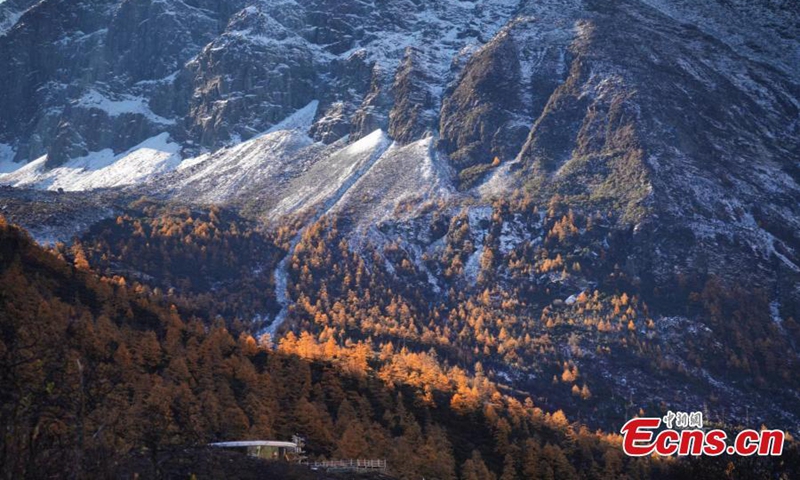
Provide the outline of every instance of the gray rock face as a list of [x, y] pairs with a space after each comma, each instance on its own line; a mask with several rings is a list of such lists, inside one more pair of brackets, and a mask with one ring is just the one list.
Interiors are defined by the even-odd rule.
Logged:
[[[43, 154], [54, 140], [59, 122], [52, 119], [58, 117], [71, 95], [80, 88], [81, 83], [97, 80], [97, 59], [81, 54], [74, 46], [78, 45], [94, 51], [101, 45], [99, 38], [103, 36], [103, 28], [108, 24], [108, 12], [113, 2], [42, 2], [27, 10], [19, 19], [14, 27], [0, 38], [0, 58], [8, 59], [0, 73], [0, 88], [4, 93], [0, 98], [0, 136], [6, 142], [17, 143], [17, 159], [31, 159]], [[66, 49], [61, 42], [67, 38], [74, 39], [73, 49]]]
[[337, 101], [325, 108], [323, 115], [312, 126], [309, 131], [312, 138], [325, 144], [330, 144], [348, 135], [350, 128], [350, 124], [348, 120], [352, 116], [352, 111], [349, 111], [349, 105], [341, 101]]
[[461, 171], [473, 166], [491, 164], [495, 156], [507, 159], [514, 156], [528, 129], [523, 125], [514, 125], [515, 114], [519, 107], [524, 86], [521, 77], [518, 49], [511, 35], [504, 35], [497, 38], [470, 59], [454, 90], [444, 99], [440, 127], [441, 134], [440, 147], [448, 153], [454, 166]]
[[[567, 80], [556, 89], [531, 130], [520, 157], [524, 167], [521, 175], [533, 190], [588, 198], [600, 208], [619, 213], [622, 223], [636, 226], [637, 250], [634, 274], [671, 280], [676, 269], [697, 270], [732, 278], [744, 268], [752, 272], [750, 280], [780, 288], [777, 278], [797, 273], [800, 237], [792, 233], [800, 230], [800, 188], [797, 181], [798, 144], [785, 139], [798, 137], [798, 78], [787, 77], [778, 69], [767, 68], [693, 26], [676, 22], [658, 11], [630, 2], [592, 2], [570, 49], [573, 57]], [[773, 271], [761, 279], [754, 265], [760, 256], [777, 260], [778, 277]], [[748, 245], [762, 253], [742, 256], [743, 245]], [[666, 232], [684, 232], [682, 241], [670, 241], [681, 235]]]
[[459, 78], [445, 94], [440, 117], [440, 147], [449, 154], [453, 166], [459, 171], [462, 187], [468, 187], [482, 178], [495, 158], [503, 162], [515, 160], [534, 122], [557, 87], [567, 76], [567, 59], [571, 54], [566, 50], [573, 35], [560, 28], [547, 23], [551, 20], [534, 11], [536, 16], [522, 16], [509, 23], [503, 30], [467, 61]]
[[37, 0], [6, 0], [0, 4], [0, 36], [4, 35], [9, 30], [14, 27], [26, 10], [37, 3]]
[[375, 66], [373, 70], [369, 89], [362, 102], [357, 109], [352, 117], [351, 136], [352, 140], [357, 140], [378, 129], [386, 129], [388, 124], [388, 118], [387, 111], [391, 104], [390, 98], [385, 85], [385, 75], [381, 67]]
[[347, 55], [333, 59], [329, 67], [331, 77], [337, 79], [340, 92], [333, 91], [321, 92], [321, 101], [323, 105], [320, 116], [311, 128], [310, 133], [313, 138], [326, 144], [332, 143], [350, 134], [357, 107], [358, 95], [354, 95], [354, 92], [369, 92], [373, 74], [374, 62], [369, 60], [366, 49], [358, 49]]
[[[160, 83], [171, 83], [171, 76], [204, 45], [216, 36], [225, 13], [199, 9], [182, 2], [152, 2], [145, 0], [66, 2], [47, 0], [30, 7], [17, 21], [15, 27], [0, 38], [0, 53], [11, 60], [0, 76], [0, 87], [10, 93], [0, 98], [0, 138], [16, 146], [16, 160], [30, 160], [47, 153], [49, 167], [61, 165], [70, 158], [106, 148], [121, 152], [175, 123], [148, 113], [149, 102]], [[81, 104], [81, 98], [98, 93], [111, 101], [98, 102], [89, 108]], [[164, 107], [162, 114], [169, 116], [174, 112]], [[132, 102], [138, 105], [133, 112], [129, 111]]]
[[170, 121], [159, 117], [146, 110], [140, 99], [135, 97], [114, 101], [95, 91], [81, 99], [98, 103], [81, 103], [81, 100], [67, 106], [61, 115], [55, 138], [48, 148], [46, 168], [54, 168], [62, 165], [71, 159], [108, 148], [116, 153], [121, 152], [159, 133], [171, 125]]
[[404, 144], [419, 139], [427, 132], [431, 131], [436, 119], [435, 98], [429, 87], [432, 82], [431, 74], [425, 64], [426, 60], [421, 52], [411, 47], [406, 50], [405, 56], [397, 71], [392, 88], [392, 94], [394, 102], [389, 119], [389, 135], [399, 142]]
[[115, 79], [134, 83], [167, 77], [177, 71], [205, 45], [214, 40], [224, 26], [227, 15], [232, 14], [230, 9], [241, 2], [206, 2], [210, 5], [193, 5], [181, 2], [153, 2], [149, 0], [124, 0], [115, 11], [111, 19], [105, 44], [110, 65], [110, 73]]
[[316, 98], [317, 70], [311, 46], [296, 34], [286, 29], [265, 11], [251, 6], [235, 14], [222, 35], [210, 44], [186, 67], [192, 74], [192, 92], [186, 123], [190, 138], [196, 138], [202, 146], [215, 147], [233, 139], [246, 139], [265, 130]]
[[[117, 153], [142, 141], [144, 135], [165, 131], [187, 146], [187, 153], [198, 151], [197, 146], [213, 150], [262, 132], [314, 99], [321, 102], [319, 125], [313, 126], [314, 137], [330, 144], [351, 132], [353, 141], [378, 128], [387, 129], [392, 108], [403, 141], [411, 141], [435, 128], [440, 93], [451, 78], [446, 67], [459, 48], [478, 43], [478, 38], [496, 31], [511, 14], [515, 1], [481, 8], [464, 2], [391, 1], [374, 6], [355, 0], [239, 0], [225, 3], [207, 0], [125, 0], [41, 1], [12, 0], [4, 3], [0, 15], [5, 35], [0, 36], [0, 53], [11, 60], [0, 76], [0, 88], [9, 93], [0, 100], [0, 141], [14, 147], [16, 161], [32, 160], [47, 153], [50, 168], [96, 149], [110, 148]], [[97, 91], [111, 99], [138, 97], [150, 112], [127, 118], [118, 113], [82, 108], [80, 98]], [[413, 45], [426, 66], [410, 60], [397, 76], [406, 48]], [[417, 92], [427, 90], [427, 98], [413, 99]], [[125, 134], [106, 133], [123, 128]]]

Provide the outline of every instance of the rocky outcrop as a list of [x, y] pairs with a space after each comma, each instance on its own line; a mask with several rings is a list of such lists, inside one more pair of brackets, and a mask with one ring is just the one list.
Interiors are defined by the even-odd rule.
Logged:
[[0, 36], [4, 35], [9, 30], [14, 27], [26, 10], [37, 3], [37, 0], [6, 0], [0, 4]]
[[433, 130], [437, 114], [435, 110], [435, 98], [429, 87], [432, 82], [431, 73], [427, 68], [425, 56], [420, 50], [410, 47], [406, 51], [405, 56], [396, 74], [392, 88], [393, 105], [389, 118], [389, 135], [403, 145], [419, 139], [426, 133]]
[[369, 91], [373, 74], [374, 62], [370, 62], [366, 49], [358, 49], [343, 58], [335, 58], [330, 65], [330, 77], [337, 79], [338, 89], [319, 92], [323, 103], [320, 116], [311, 128], [310, 133], [313, 138], [326, 144], [330, 144], [350, 134], [353, 127], [353, 121], [360, 100], [364, 93]]
[[448, 153], [453, 166], [461, 172], [463, 180], [470, 167], [492, 164], [494, 157], [502, 159], [513, 158], [528, 129], [525, 125], [514, 125], [515, 114], [520, 105], [522, 85], [518, 51], [512, 37], [507, 34], [495, 39], [470, 59], [453, 91], [445, 95], [441, 113], [439, 146]]
[[223, 34], [209, 45], [185, 67], [190, 72], [192, 95], [185, 123], [190, 136], [206, 147], [215, 148], [232, 141], [240, 141], [262, 132], [316, 98], [319, 71], [312, 47], [295, 33], [286, 29], [265, 11], [255, 7], [249, 7], [234, 15]]
[[[797, 147], [783, 141], [799, 135], [797, 122], [789, 120], [798, 116], [797, 82], [777, 69], [767, 68], [689, 24], [681, 24], [655, 10], [642, 8], [633, 2], [592, 2], [584, 20], [577, 24], [569, 76], [553, 93], [534, 125], [519, 156], [523, 167], [518, 176], [530, 190], [546, 196], [557, 193], [574, 198], [575, 205], [612, 213], [622, 227], [635, 229], [628, 273], [669, 286], [677, 271], [716, 275], [769, 289], [780, 289], [780, 276], [795, 276], [800, 269], [800, 239], [789, 231], [800, 231], [800, 188], [797, 181]], [[746, 281], [736, 274], [742, 269], [751, 272]]]
[[[1, 141], [17, 143], [17, 160], [33, 159], [45, 153], [54, 139], [59, 121], [55, 120], [74, 93], [80, 90], [82, 84], [96, 80], [104, 60], [85, 55], [75, 47], [79, 45], [94, 52], [101, 44], [112, 1], [50, 2], [44, 1], [27, 10], [18, 20], [15, 27], [0, 38], [0, 58], [6, 59], [0, 73], [0, 130]], [[63, 41], [68, 38], [74, 43], [72, 48], [65, 48]]]
[[[441, 110], [439, 147], [449, 154], [452, 165], [459, 173], [462, 188], [467, 188], [480, 181], [490, 169], [498, 163], [513, 161], [517, 156], [536, 119], [540, 116], [548, 100], [567, 75], [570, 54], [567, 48], [573, 36], [572, 32], [559, 27], [559, 23], [566, 20], [562, 17], [559, 22], [534, 9], [529, 16], [520, 16], [508, 24], [487, 44], [469, 57], [458, 79], [445, 94]], [[563, 15], [569, 19], [572, 11], [567, 8]]]
[[60, 117], [60, 122], [53, 141], [50, 145], [47, 154], [46, 168], [54, 168], [62, 165], [71, 159], [109, 148], [116, 154], [125, 151], [132, 145], [138, 144], [172, 126], [173, 121], [159, 116], [152, 112], [143, 98], [127, 96], [117, 97], [108, 97], [98, 91], [91, 91], [65, 108]]
[[114, 12], [109, 25], [105, 45], [110, 65], [109, 74], [117, 81], [137, 82], [164, 78], [175, 73], [203, 47], [219, 35], [231, 10], [238, 4], [240, 9], [243, 2], [204, 2], [209, 5], [175, 2], [154, 2], [150, 0], [124, 0]]
[[352, 116], [351, 139], [358, 140], [373, 132], [378, 129], [386, 129], [388, 125], [388, 116], [387, 112], [391, 104], [389, 95], [386, 88], [385, 74], [381, 67], [376, 65], [373, 69], [369, 90], [362, 102]]

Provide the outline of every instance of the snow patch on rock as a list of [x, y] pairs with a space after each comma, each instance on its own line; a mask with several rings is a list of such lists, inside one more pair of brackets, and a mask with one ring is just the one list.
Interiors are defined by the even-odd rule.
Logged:
[[0, 174], [9, 173], [17, 170], [23, 166], [23, 164], [14, 162], [13, 160], [15, 156], [16, 152], [12, 146], [8, 144], [0, 143]]
[[116, 98], [109, 98], [96, 90], [92, 89], [82, 96], [74, 105], [89, 109], [93, 108], [101, 110], [105, 112], [111, 117], [117, 117], [124, 114], [138, 114], [143, 116], [154, 123], [162, 125], [174, 125], [175, 121], [155, 114], [150, 108], [146, 98], [130, 95], [120, 95]]

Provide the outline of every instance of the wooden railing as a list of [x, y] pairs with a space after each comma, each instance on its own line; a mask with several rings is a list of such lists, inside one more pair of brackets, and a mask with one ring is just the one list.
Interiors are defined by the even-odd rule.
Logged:
[[312, 462], [306, 461], [301, 462], [302, 464], [312, 468], [333, 469], [356, 470], [361, 470], [380, 469], [384, 470], [387, 468], [387, 464], [386, 460], [354, 459], [349, 459], [347, 460], [341, 460], [319, 461]]

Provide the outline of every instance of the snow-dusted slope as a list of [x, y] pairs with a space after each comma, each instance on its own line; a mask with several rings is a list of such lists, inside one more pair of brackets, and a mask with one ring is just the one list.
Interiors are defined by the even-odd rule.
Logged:
[[329, 155], [324, 156], [310, 166], [308, 170], [289, 182], [286, 189], [286, 194], [271, 213], [278, 216], [310, 208], [320, 208], [327, 210], [338, 201], [363, 174], [379, 159], [391, 142], [382, 130], [377, 130], [369, 135]]
[[142, 185], [143, 190], [153, 189], [163, 195], [192, 202], [205, 203], [249, 205], [269, 218], [276, 219], [287, 214], [315, 211], [326, 212], [336, 205], [383, 156], [391, 143], [384, 131], [378, 130], [350, 144], [346, 138], [331, 145], [315, 142], [307, 135], [318, 103], [312, 102], [259, 137], [213, 153], [186, 160], [173, 172], [150, 185]]
[[212, 154], [186, 160], [175, 171], [152, 185], [168, 185], [161, 193], [167, 192], [170, 197], [202, 203], [249, 205], [268, 218], [275, 220], [288, 214], [336, 212], [367, 223], [390, 218], [399, 211], [397, 206], [404, 205], [403, 213], [410, 214], [424, 202], [448, 197], [453, 191], [447, 166], [439, 159], [431, 137], [403, 146], [392, 142], [383, 130], [377, 130], [353, 143], [339, 142], [329, 146], [314, 142], [301, 130], [279, 130]]
[[186, 160], [180, 167], [177, 175], [173, 175], [168, 187], [171, 196], [188, 199], [203, 203], [224, 203], [230, 201], [254, 186], [272, 182], [277, 185], [281, 176], [293, 168], [305, 153], [320, 149], [307, 135], [296, 131], [280, 130], [209, 155]]
[[135, 191], [194, 203], [251, 205], [268, 218], [277, 219], [285, 215], [304, 212], [355, 211], [364, 219], [390, 216], [398, 204], [405, 201], [420, 202], [448, 192], [450, 188], [446, 167], [439, 162], [430, 137], [405, 146], [394, 145], [381, 129], [351, 143], [345, 139], [331, 145], [314, 142], [308, 135], [318, 104], [315, 100], [260, 136], [216, 152], [182, 160], [179, 155], [180, 147], [165, 133], [148, 140], [126, 152], [116, 155], [106, 150], [73, 160], [60, 167], [45, 169], [46, 156], [22, 166], [6, 158], [1, 165], [11, 172], [0, 174], [0, 184], [49, 190], [81, 191], [117, 187], [130, 187]]
[[141, 143], [126, 152], [116, 155], [109, 149], [93, 153], [73, 160], [62, 166], [51, 169], [45, 168], [46, 156], [4, 174], [0, 174], [0, 183], [17, 187], [31, 187], [50, 190], [78, 191], [134, 185], [145, 183], [162, 173], [172, 170], [180, 163], [180, 145], [170, 141], [168, 133], [163, 133]]
[[452, 185], [447, 168], [438, 157], [432, 136], [404, 146], [393, 143], [353, 185], [334, 206], [332, 210], [368, 225], [380, 221], [414, 214], [418, 207], [429, 201], [448, 198], [452, 193]]
[[302, 168], [302, 158], [310, 156], [322, 149], [322, 145], [314, 144], [307, 134], [317, 108], [318, 102], [314, 101], [296, 112], [262, 135], [234, 146], [186, 160], [178, 167], [178, 171], [168, 177], [163, 184], [166, 194], [178, 198], [204, 203], [223, 203], [232, 201], [252, 192], [253, 200], [258, 200], [261, 195], [260, 186], [278, 185], [283, 177], [289, 175], [292, 170]]

